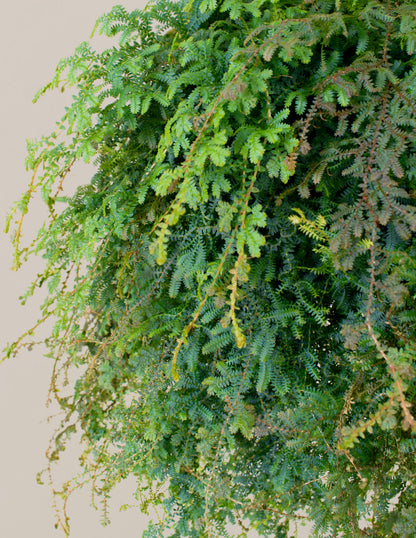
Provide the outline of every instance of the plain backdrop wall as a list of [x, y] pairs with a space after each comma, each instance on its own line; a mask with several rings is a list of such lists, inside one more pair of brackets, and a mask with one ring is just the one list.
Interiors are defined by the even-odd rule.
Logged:
[[[71, 94], [49, 93], [34, 106], [32, 99], [37, 90], [52, 78], [55, 66], [61, 57], [70, 55], [79, 43], [89, 38], [96, 19], [120, 2], [129, 10], [144, 7], [146, 0], [21, 0], [2, 2], [2, 23], [0, 55], [1, 166], [0, 227], [3, 233], [5, 216], [8, 209], [24, 190], [31, 177], [24, 167], [26, 138], [32, 139], [51, 132], [62, 115], [64, 106]], [[0, 417], [1, 431], [0, 454], [0, 537], [5, 538], [50, 538], [63, 536], [63, 532], [54, 530], [54, 516], [49, 488], [35, 484], [36, 473], [46, 465], [44, 455], [52, 428], [46, 418], [52, 413], [45, 406], [52, 362], [42, 356], [42, 349], [35, 349], [31, 353], [23, 352], [18, 358], [0, 364]], [[9, 239], [0, 232], [1, 305], [0, 349], [35, 323], [41, 297], [36, 297], [22, 308], [17, 300], [41, 267], [40, 260], [32, 260], [17, 273], [11, 271], [12, 251]], [[69, 505], [73, 538], [140, 537], [146, 520], [136, 509], [120, 513], [118, 507], [128, 501], [134, 484], [130, 483], [118, 489], [111, 505], [111, 526], [101, 527], [99, 513], [90, 508], [90, 498], [87, 490], [75, 495]], [[42, 219], [42, 207], [35, 204], [35, 217], [28, 221], [24, 234], [27, 240], [31, 231]], [[75, 184], [88, 181], [91, 176], [91, 167], [78, 167], [77, 174], [69, 180]], [[73, 466], [70, 452], [65, 458], [60, 473], [69, 477]], [[105, 39], [100, 38], [98, 42], [101, 47]]]

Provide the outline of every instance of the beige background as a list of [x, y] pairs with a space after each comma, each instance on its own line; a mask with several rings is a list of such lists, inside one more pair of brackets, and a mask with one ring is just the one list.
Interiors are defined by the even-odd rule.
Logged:
[[[68, 56], [81, 41], [88, 39], [96, 19], [118, 2], [114, 0], [22, 0], [2, 2], [1, 18], [2, 22], [0, 56], [1, 168], [0, 225], [2, 231], [7, 210], [24, 189], [30, 178], [24, 167], [25, 139], [38, 137], [53, 130], [56, 122], [62, 115], [65, 102], [71, 95], [49, 94], [34, 106], [31, 101], [36, 91], [53, 76], [55, 66], [61, 57]], [[51, 412], [44, 408], [51, 368], [50, 360], [42, 357], [42, 350], [35, 350], [31, 353], [23, 353], [17, 358], [0, 365], [0, 537], [5, 538], [57, 538], [63, 535], [53, 528], [54, 519], [49, 488], [35, 484], [35, 475], [45, 464], [44, 454], [52, 427], [45, 421]], [[1, 300], [0, 349], [35, 322], [40, 298], [35, 298], [25, 307], [20, 307], [18, 299], [41, 266], [39, 260], [32, 260], [16, 274], [9, 269], [12, 262], [10, 241], [2, 232], [0, 236]], [[128, 493], [134, 488], [129, 484], [118, 491], [111, 512], [112, 525], [105, 528], [100, 525], [100, 514], [92, 509], [87, 491], [76, 495], [69, 504], [73, 538], [140, 537], [145, 519], [135, 510], [119, 513], [118, 506], [130, 500]], [[123, 4], [128, 10], [145, 6], [145, 0], [124, 0]], [[74, 182], [88, 181], [90, 170], [86, 167], [80, 167]], [[38, 217], [29, 222], [26, 234], [41, 220], [40, 206], [35, 206]], [[69, 456], [61, 475], [70, 474], [72, 464]]]

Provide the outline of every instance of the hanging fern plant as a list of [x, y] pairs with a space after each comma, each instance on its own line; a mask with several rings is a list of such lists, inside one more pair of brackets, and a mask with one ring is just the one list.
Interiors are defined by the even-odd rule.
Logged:
[[[414, 1], [320, 0], [196, 0], [173, 2], [158, 0], [143, 11], [127, 12], [119, 5], [96, 23], [102, 34], [119, 37], [119, 45], [97, 54], [86, 42], [58, 65], [55, 78], [41, 91], [72, 86], [75, 95], [55, 133], [28, 146], [28, 166], [34, 173], [27, 191], [11, 213], [8, 225], [13, 232], [16, 268], [32, 253], [42, 253], [47, 265], [24, 299], [45, 281], [50, 289], [39, 320], [53, 319], [55, 324], [47, 344], [56, 362], [50, 388], [65, 414], [49, 449], [49, 473], [72, 432], [81, 432], [87, 447], [81, 458], [85, 472], [62, 490], [63, 506], [56, 523], [69, 535], [66, 497], [84, 478], [105, 502], [113, 486], [130, 474], [137, 477], [138, 496], [162, 508], [163, 520], [151, 524], [143, 536], [224, 537], [229, 523], [240, 525], [239, 536], [246, 536], [248, 527], [267, 537], [287, 536], [290, 521], [304, 515], [314, 523], [315, 536], [412, 536], [416, 525], [416, 420], [416, 203], [416, 22]], [[22, 242], [22, 222], [36, 191], [49, 207], [49, 218], [29, 247]], [[71, 168], [78, 159], [93, 160], [98, 171], [72, 198], [64, 197], [64, 181], [70, 181]], [[59, 396], [68, 371], [76, 372], [77, 380], [70, 397]], [[11, 357], [32, 341], [30, 331], [5, 351]]]

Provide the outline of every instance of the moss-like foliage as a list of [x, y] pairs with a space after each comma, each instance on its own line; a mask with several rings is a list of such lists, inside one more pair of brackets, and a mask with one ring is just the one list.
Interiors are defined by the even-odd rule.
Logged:
[[[97, 22], [102, 34], [119, 37], [118, 45], [98, 54], [86, 42], [58, 65], [55, 79], [43, 90], [73, 86], [74, 97], [55, 133], [29, 145], [28, 167], [33, 170], [33, 181], [9, 218], [16, 249], [16, 267], [33, 252], [42, 254], [47, 264], [24, 298], [42, 284], [50, 286], [40, 321], [53, 317], [55, 325], [46, 343], [56, 363], [50, 388], [64, 414], [49, 451], [49, 473], [72, 432], [81, 432], [87, 447], [81, 456], [85, 473], [59, 490], [64, 510], [57, 512], [57, 524], [69, 534], [66, 496], [85, 479], [105, 502], [114, 484], [130, 474], [137, 477], [137, 495], [145, 510], [149, 503], [161, 507], [163, 518], [151, 524], [145, 537], [226, 537], [229, 523], [240, 526], [235, 536], [246, 536], [248, 527], [267, 537], [287, 536], [290, 520], [306, 516], [314, 522], [315, 536], [412, 536], [416, 525], [416, 423], [415, 419], [416, 303], [416, 6], [414, 1], [338, 0], [196, 0], [173, 2], [162, 0], [129, 14], [119, 5]], [[49, 218], [31, 246], [22, 244], [22, 220], [34, 192], [39, 192], [50, 209]], [[98, 172], [72, 198], [65, 197], [63, 184], [77, 159], [94, 160]], [[31, 341], [31, 330], [6, 350], [11, 357]], [[64, 396], [60, 390], [69, 372], [78, 377], [71, 393]]]

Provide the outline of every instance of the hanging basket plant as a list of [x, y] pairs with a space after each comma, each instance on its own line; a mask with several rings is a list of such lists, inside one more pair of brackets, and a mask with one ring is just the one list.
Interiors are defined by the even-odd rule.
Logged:
[[[50, 472], [75, 431], [83, 437], [82, 474], [59, 490], [57, 524], [69, 535], [66, 497], [84, 481], [105, 504], [113, 486], [129, 475], [137, 477], [137, 495], [144, 509], [151, 503], [163, 514], [143, 535], [149, 537], [225, 537], [230, 523], [241, 538], [252, 528], [265, 537], [287, 537], [291, 520], [310, 519], [316, 536], [412, 536], [416, 525], [415, 455], [416, 349], [416, 6], [414, 1], [337, 0], [159, 1], [129, 14], [119, 5], [96, 23], [101, 34], [118, 37], [118, 44], [98, 54], [85, 42], [58, 65], [55, 78], [42, 90], [71, 87], [75, 96], [54, 133], [28, 145], [27, 165], [34, 173], [27, 191], [12, 211], [8, 225], [13, 234], [16, 269], [30, 254], [42, 254], [47, 266], [25, 295], [24, 301], [42, 284], [49, 287], [38, 324], [51, 317], [55, 323], [46, 345], [55, 363], [50, 390], [64, 414], [51, 442], [46, 472]], [[31, 245], [23, 243], [24, 217], [38, 192], [49, 208], [49, 217]], [[96, 164], [96, 173], [71, 197], [65, 196], [65, 182], [71, 182], [71, 167], [80, 159]], [[6, 356], [14, 356], [33, 339], [31, 330], [7, 348]], [[77, 379], [69, 396], [60, 392], [69, 372]]]

